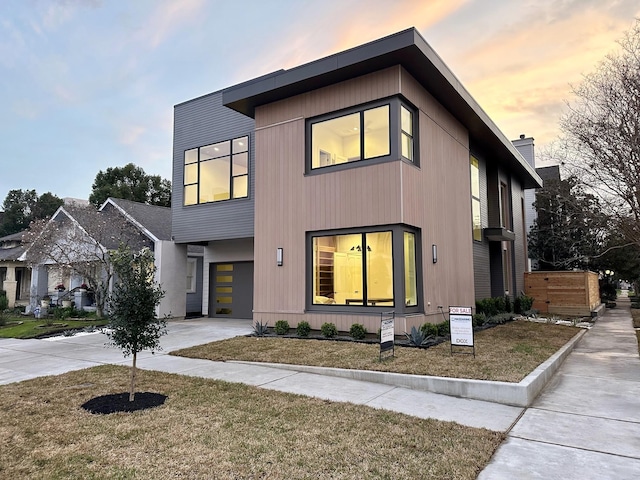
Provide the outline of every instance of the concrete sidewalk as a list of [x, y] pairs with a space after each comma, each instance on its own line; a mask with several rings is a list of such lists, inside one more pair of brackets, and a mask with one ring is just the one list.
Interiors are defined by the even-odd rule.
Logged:
[[538, 398], [511, 430], [507, 440], [500, 446], [491, 462], [479, 476], [480, 480], [519, 479], [640, 479], [640, 362], [637, 343], [630, 314], [628, 298], [619, 298], [615, 309], [608, 310], [582, 339]]

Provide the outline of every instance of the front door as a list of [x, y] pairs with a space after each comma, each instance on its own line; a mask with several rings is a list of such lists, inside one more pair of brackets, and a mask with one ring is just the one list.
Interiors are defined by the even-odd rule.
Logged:
[[253, 262], [229, 263], [211, 263], [209, 270], [210, 287], [209, 304], [209, 317], [224, 318], [253, 319]]

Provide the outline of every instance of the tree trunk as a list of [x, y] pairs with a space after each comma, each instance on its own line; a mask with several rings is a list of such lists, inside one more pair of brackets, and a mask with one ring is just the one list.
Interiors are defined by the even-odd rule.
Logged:
[[135, 386], [136, 372], [136, 368], [137, 352], [133, 352], [133, 363], [131, 377], [131, 381], [129, 399], [130, 402], [133, 402], [135, 397]]

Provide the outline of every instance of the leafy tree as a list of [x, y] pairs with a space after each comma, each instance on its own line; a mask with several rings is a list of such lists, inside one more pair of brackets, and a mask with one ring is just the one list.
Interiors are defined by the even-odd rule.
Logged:
[[156, 175], [147, 175], [142, 168], [130, 163], [122, 167], [107, 168], [106, 172], [99, 171], [92, 186], [92, 192], [89, 198], [90, 203], [97, 207], [101, 205], [110, 197], [124, 199], [154, 205], [171, 207], [171, 182]]
[[534, 205], [538, 214], [529, 237], [529, 248], [530, 256], [537, 259], [541, 270], [589, 269], [591, 259], [600, 255], [607, 228], [607, 218], [602, 215], [598, 198], [592, 194], [587, 193], [575, 177], [570, 177], [565, 180], [547, 180], [544, 188], [537, 192]]
[[63, 268], [72, 269], [76, 274], [81, 275], [94, 293], [98, 316], [102, 316], [113, 275], [110, 252], [116, 249], [121, 242], [139, 249], [145, 245], [143, 237], [138, 230], [121, 215], [114, 210], [97, 212], [93, 206], [66, 206], [64, 210], [77, 221], [77, 225], [67, 216], [62, 214], [48, 221], [44, 219], [34, 221], [22, 239], [30, 245], [25, 255], [27, 262], [31, 265], [54, 264]]
[[635, 24], [619, 43], [620, 50], [607, 56], [597, 66], [594, 72], [586, 75], [582, 83], [573, 89], [576, 98], [568, 107], [568, 111], [561, 119], [562, 135], [558, 143], [558, 152], [567, 167], [599, 196], [604, 212], [612, 218], [623, 235], [625, 242], [633, 242], [640, 247], [640, 19], [636, 19]]
[[8, 192], [3, 204], [4, 215], [0, 224], [0, 236], [4, 236], [17, 233], [28, 228], [30, 223], [35, 220], [49, 217], [64, 203], [60, 198], [48, 192], [38, 197], [36, 190], [26, 190], [16, 189]]
[[128, 247], [122, 245], [115, 251], [111, 252], [111, 257], [116, 277], [115, 285], [109, 299], [109, 315], [111, 322], [111, 330], [108, 334], [111, 343], [121, 349], [125, 357], [133, 354], [129, 401], [135, 401], [135, 386], [137, 353], [143, 350], [156, 350], [160, 348], [159, 338], [166, 333], [166, 319], [156, 317], [156, 308], [164, 294], [160, 287], [155, 281], [155, 273], [154, 258], [152, 252], [147, 248], [135, 253]]

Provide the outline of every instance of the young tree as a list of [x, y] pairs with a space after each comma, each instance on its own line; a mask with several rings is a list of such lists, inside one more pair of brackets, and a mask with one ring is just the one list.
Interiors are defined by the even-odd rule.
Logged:
[[640, 19], [636, 19], [635, 24], [620, 42], [620, 50], [605, 57], [593, 73], [586, 75], [582, 83], [572, 91], [577, 99], [568, 105], [568, 111], [561, 119], [562, 135], [558, 144], [562, 160], [583, 183], [599, 194], [604, 212], [613, 218], [627, 241], [640, 246]]
[[130, 163], [122, 167], [107, 168], [105, 172], [99, 171], [92, 186], [92, 192], [88, 201], [98, 208], [110, 197], [130, 200], [147, 204], [167, 207], [171, 207], [171, 182], [156, 175], [147, 175], [142, 168]]
[[116, 249], [121, 242], [138, 249], [146, 245], [144, 238], [136, 228], [114, 210], [98, 212], [92, 207], [68, 206], [63, 209], [68, 215], [61, 213], [51, 220], [38, 220], [32, 223], [22, 240], [29, 245], [26, 254], [26, 260], [31, 265], [53, 264], [63, 268], [69, 269], [82, 276], [94, 293], [98, 316], [102, 317], [113, 273], [109, 251]]
[[122, 245], [115, 251], [110, 253], [114, 269], [116, 281], [108, 302], [111, 331], [108, 335], [111, 343], [121, 349], [125, 357], [133, 354], [129, 401], [135, 401], [135, 386], [137, 353], [143, 350], [156, 350], [160, 348], [159, 341], [160, 337], [166, 333], [166, 319], [156, 317], [156, 308], [164, 294], [160, 287], [155, 281], [155, 273], [154, 258], [152, 252], [146, 248], [136, 253], [128, 247]]

